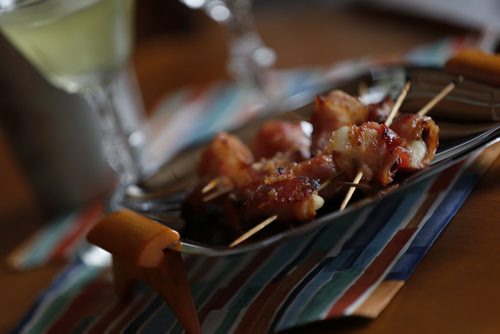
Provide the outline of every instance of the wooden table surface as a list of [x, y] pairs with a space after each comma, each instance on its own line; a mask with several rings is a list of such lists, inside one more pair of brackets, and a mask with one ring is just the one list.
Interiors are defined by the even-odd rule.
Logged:
[[[497, 159], [414, 273], [379, 318], [373, 321], [359, 321], [327, 322], [307, 328], [307, 332], [390, 333], [500, 333], [500, 232], [500, 160]], [[462, 34], [463, 30], [425, 21], [372, 12], [347, 10], [313, 10], [290, 10], [286, 12], [271, 9], [257, 13], [257, 22], [265, 41], [278, 52], [277, 68], [330, 63], [339, 60], [369, 55], [374, 56], [393, 54], [455, 34]], [[193, 83], [205, 83], [226, 76], [224, 69], [226, 51], [223, 29], [198, 14], [193, 32], [178, 34], [158, 34], [143, 40], [138, 44], [134, 59], [147, 110], [151, 111], [163, 94], [178, 87]], [[61, 270], [63, 264], [53, 264], [27, 272], [13, 272], [4, 261], [8, 252], [39, 225], [40, 211], [20, 166], [0, 132], [0, 174], [3, 178], [0, 193], [0, 256], [0, 333], [7, 332], [19, 319], [56, 273]], [[291, 332], [304, 333], [304, 329]]]

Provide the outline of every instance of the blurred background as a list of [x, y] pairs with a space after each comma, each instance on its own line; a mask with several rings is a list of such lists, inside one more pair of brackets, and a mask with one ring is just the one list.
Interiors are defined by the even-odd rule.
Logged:
[[[107, 192], [112, 186], [109, 168], [101, 161], [96, 121], [85, 103], [78, 97], [64, 93], [46, 83], [1, 36], [0, 71], [0, 233], [5, 229], [22, 228], [9, 223], [20, 219], [19, 214], [35, 215], [41, 223], [48, 217]], [[445, 2], [425, 1], [368, 0], [364, 1], [329, 1], [255, 0], [252, 5], [256, 26], [265, 44], [275, 50], [277, 57], [275, 68], [280, 69], [329, 64], [348, 59], [397, 55], [417, 46], [427, 44], [452, 36], [471, 36], [491, 45], [495, 43], [499, 24], [500, 4], [495, 0], [486, 0], [471, 2], [458, 0]], [[208, 16], [203, 10], [194, 10], [177, 1], [153, 0], [138, 0], [137, 4], [133, 63], [146, 117], [150, 117], [163, 97], [181, 87], [192, 85], [203, 85], [230, 78], [226, 67], [228, 55], [227, 30]], [[125, 96], [124, 100], [133, 104], [135, 97]], [[196, 7], [200, 1], [190, 1]]]

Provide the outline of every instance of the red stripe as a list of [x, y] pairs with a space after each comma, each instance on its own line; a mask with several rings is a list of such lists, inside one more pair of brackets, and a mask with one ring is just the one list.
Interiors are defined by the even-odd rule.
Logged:
[[81, 213], [79, 215], [73, 223], [74, 227], [58, 244], [47, 259], [49, 261], [57, 259], [64, 259], [67, 254], [72, 250], [75, 243], [79, 242], [84, 235], [103, 213], [103, 204], [100, 200], [95, 202], [88, 207]]
[[398, 232], [366, 270], [363, 274], [347, 291], [335, 304], [330, 310], [326, 318], [330, 318], [343, 316], [346, 309], [351, 305], [374, 284], [380, 279], [386, 270], [394, 260], [411, 237], [416, 232], [416, 228], [409, 229], [405, 229]]
[[109, 281], [98, 280], [100, 281], [94, 281], [86, 286], [81, 291], [66, 308], [63, 314], [59, 316], [57, 320], [51, 325], [47, 332], [56, 334], [65, 333], [70, 333], [74, 331], [82, 319], [96, 317], [106, 309], [110, 304], [110, 300], [114, 300], [114, 291]]

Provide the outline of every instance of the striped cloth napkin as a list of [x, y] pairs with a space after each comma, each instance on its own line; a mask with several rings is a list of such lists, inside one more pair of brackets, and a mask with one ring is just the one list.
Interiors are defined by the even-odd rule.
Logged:
[[[315, 234], [251, 253], [224, 257], [185, 256], [184, 261], [192, 288], [193, 297], [202, 326], [202, 333], [261, 333], [280, 330], [328, 319], [355, 315], [374, 319], [404, 284], [427, 251], [463, 203], [483, 173], [498, 156], [500, 148], [497, 144], [485, 154], [477, 154], [437, 175], [411, 187], [396, 196], [368, 207], [361, 212], [344, 218], [319, 230]], [[127, 333], [181, 333], [182, 329], [168, 307], [157, 294], [144, 285], [139, 285], [129, 303], [119, 302], [115, 296], [110, 275], [107, 270], [89, 267], [75, 259], [39, 297], [13, 332], [82, 333], [122, 332]]]

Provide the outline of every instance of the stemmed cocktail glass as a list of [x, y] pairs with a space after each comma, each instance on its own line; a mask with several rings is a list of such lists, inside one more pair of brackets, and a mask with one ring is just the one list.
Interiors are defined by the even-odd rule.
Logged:
[[118, 75], [124, 68], [128, 61], [132, 45], [132, 27], [134, 0], [0, 0], [0, 28], [9, 41], [54, 85], [68, 92], [81, 94], [98, 114], [103, 133], [103, 152], [106, 159], [119, 176], [122, 183], [134, 182], [141, 174], [141, 165], [137, 148], [144, 138], [139, 129], [127, 129], [116, 105], [115, 95]]
[[275, 52], [264, 44], [256, 29], [252, 13], [252, 5], [251, 0], [179, 0], [192, 9], [203, 8], [211, 18], [227, 27], [228, 33], [229, 61], [227, 65], [229, 72], [243, 89], [251, 91], [260, 95], [260, 98], [264, 99], [268, 102], [274, 102], [276, 95], [267, 83], [269, 75], [269, 69], [274, 64], [276, 57]]

